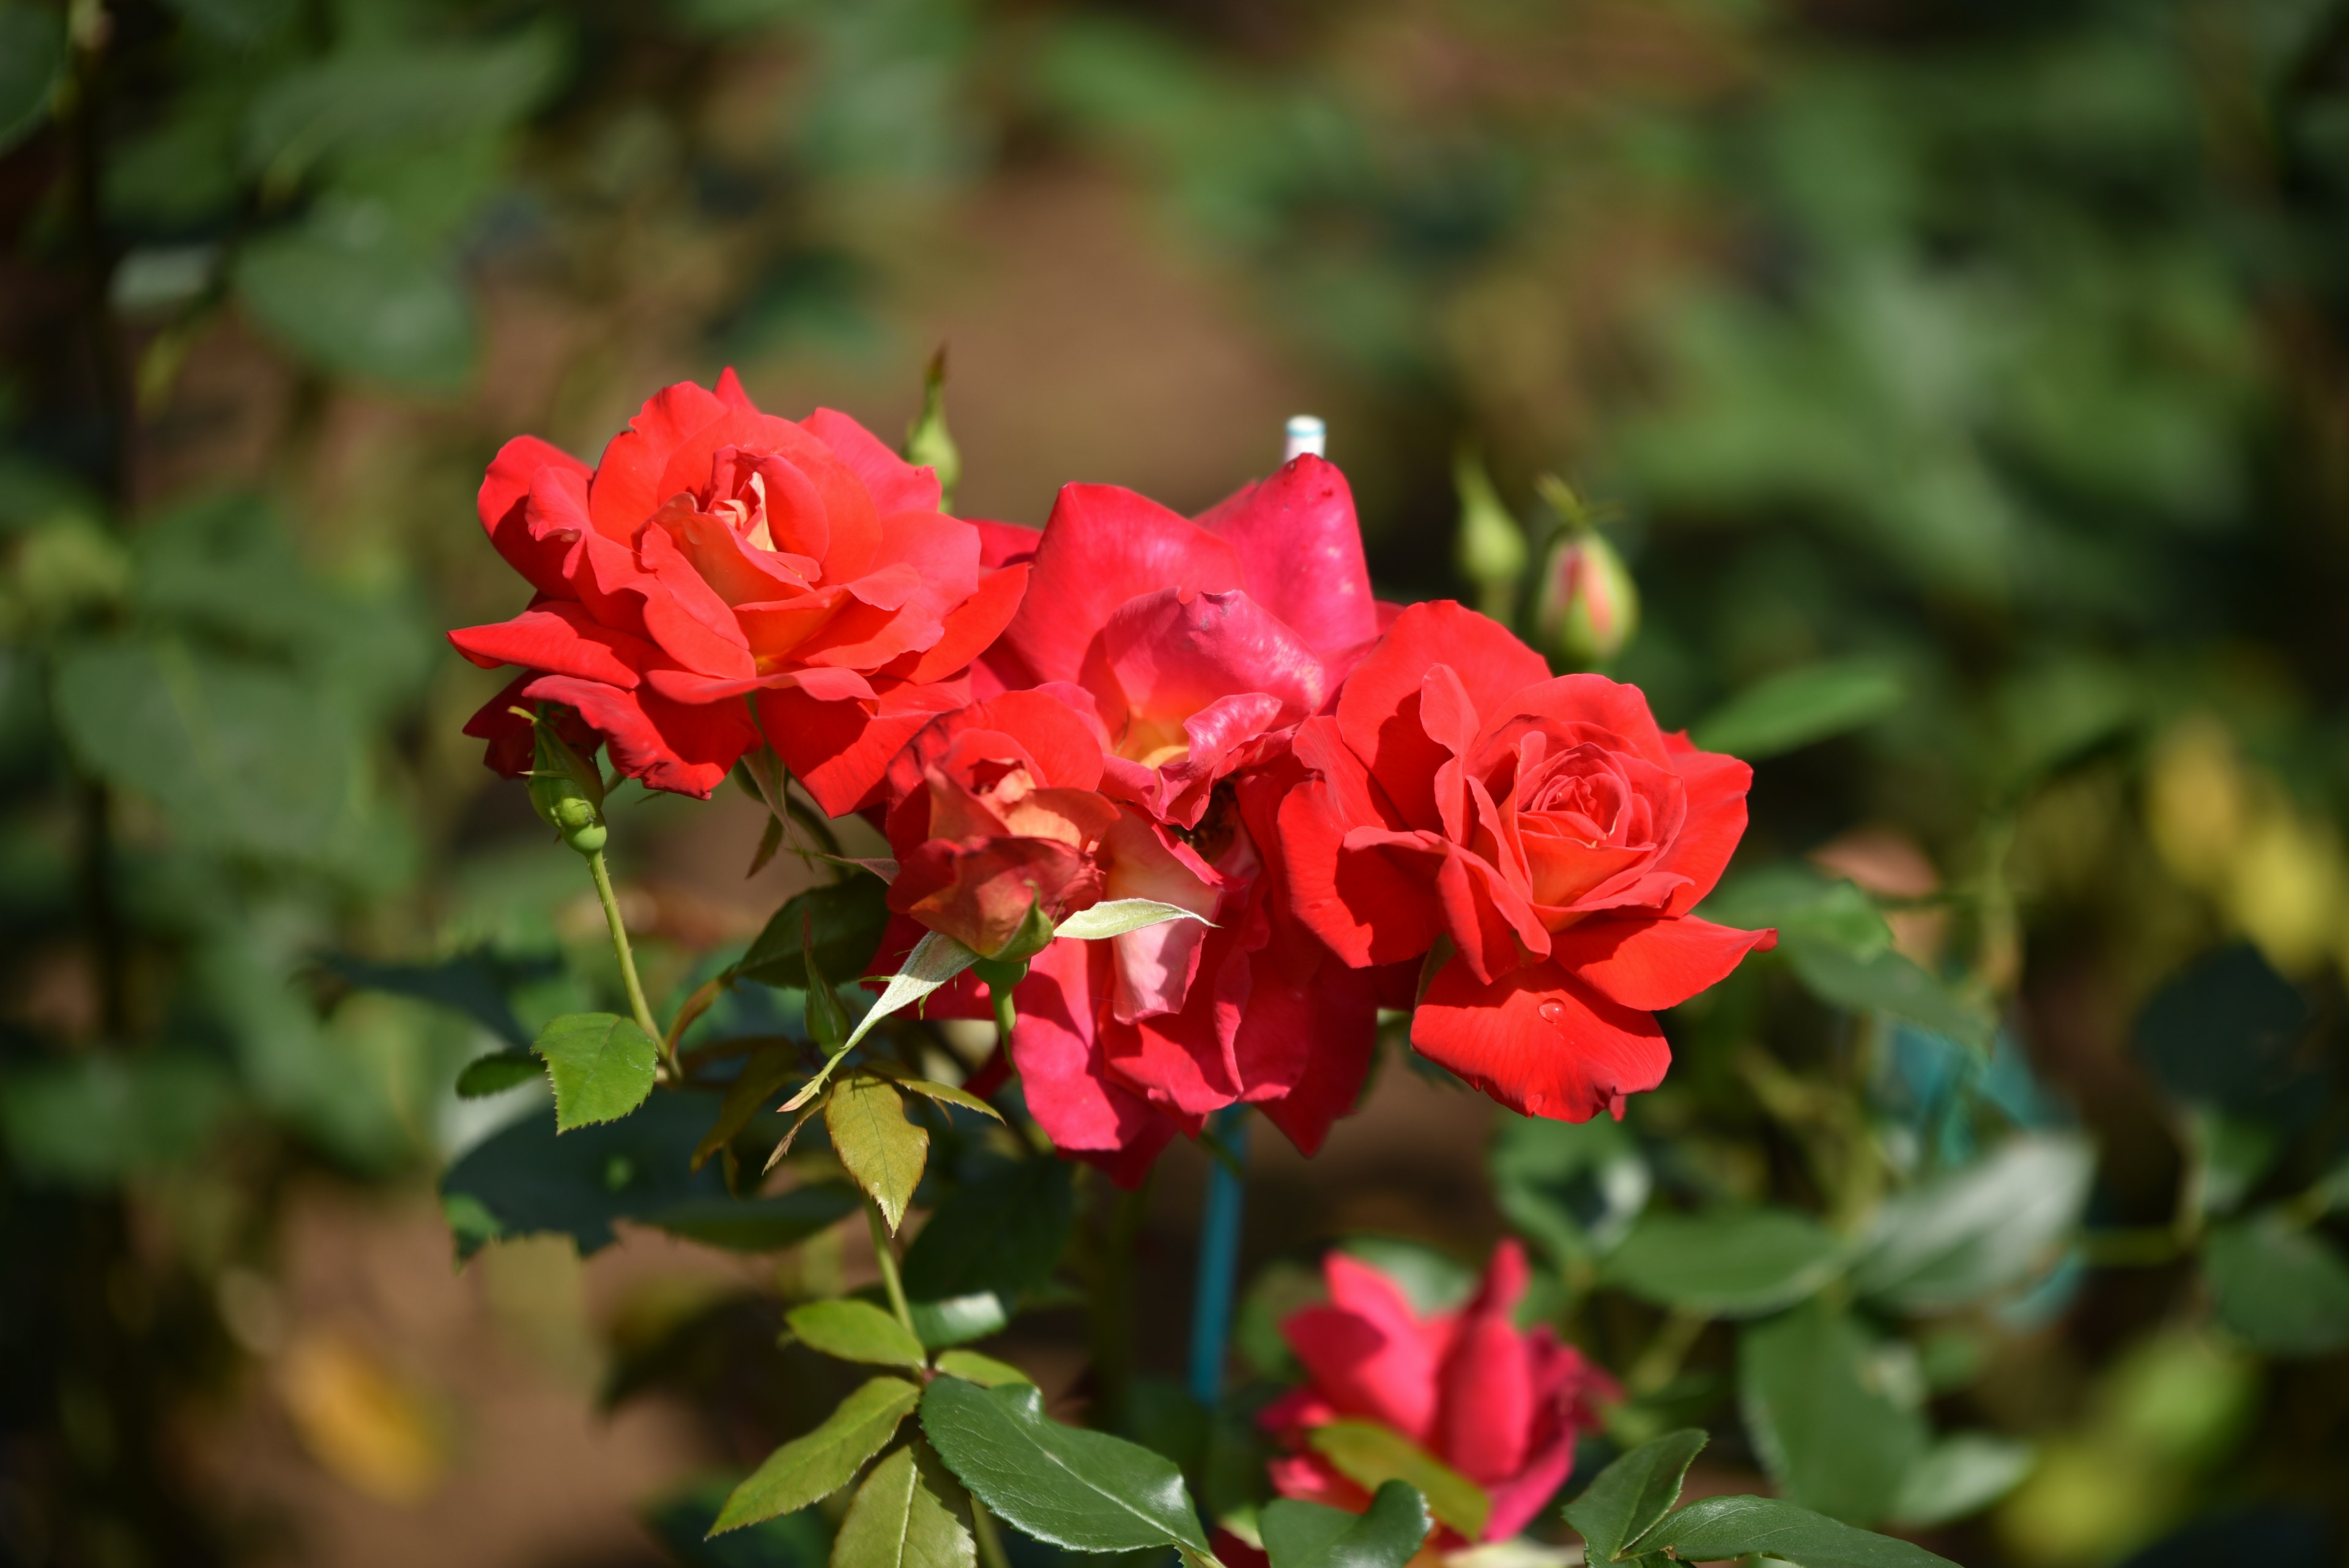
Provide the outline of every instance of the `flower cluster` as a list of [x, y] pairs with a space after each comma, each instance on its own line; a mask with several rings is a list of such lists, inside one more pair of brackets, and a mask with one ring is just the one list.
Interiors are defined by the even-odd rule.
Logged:
[[[685, 383], [657, 395], [591, 469], [538, 440], [516, 440], [497, 455], [480, 495], [483, 527], [536, 595], [514, 619], [450, 634], [475, 663], [524, 670], [469, 724], [501, 773], [529, 770], [533, 703], [576, 746], [602, 742], [618, 770], [651, 787], [706, 796], [746, 753], [768, 745], [829, 814], [864, 811], [886, 830], [898, 867], [888, 898], [901, 923], [882, 952], [903, 953], [926, 929], [1008, 964], [1026, 963], [1009, 1052], [1031, 1113], [1059, 1147], [1135, 1181], [1163, 1147], [1226, 1106], [1253, 1104], [1309, 1155], [1361, 1092], [1381, 1007], [1411, 1008], [1417, 1048], [1522, 1113], [1582, 1120], [1661, 1080], [1670, 1054], [1652, 1013], [1711, 985], [1772, 937], [1694, 918], [1743, 833], [1748, 768], [1659, 730], [1638, 690], [1591, 675], [1560, 676], [1501, 625], [1454, 603], [1384, 606], [1373, 597], [1347, 482], [1321, 458], [1302, 456], [1195, 519], [1111, 485], [1065, 487], [1041, 532], [947, 515], [936, 478], [831, 410], [795, 422], [759, 411], [729, 371], [713, 391]], [[1140, 898], [1195, 914], [1095, 941], [1050, 939], [1054, 925], [1099, 901]], [[984, 1008], [968, 983], [937, 1003]], [[1500, 1262], [1487, 1294], [1510, 1294]]]

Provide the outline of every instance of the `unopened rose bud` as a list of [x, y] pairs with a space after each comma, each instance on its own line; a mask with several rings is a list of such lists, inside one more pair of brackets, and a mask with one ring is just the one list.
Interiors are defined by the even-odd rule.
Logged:
[[1475, 451], [1464, 444], [1455, 455], [1454, 480], [1461, 508], [1454, 557], [1459, 570], [1477, 589], [1480, 609], [1495, 619], [1508, 622], [1530, 555], [1523, 529], [1504, 505]]
[[1582, 504], [1562, 482], [1547, 475], [1539, 483], [1544, 499], [1557, 512], [1563, 526], [1549, 548], [1538, 587], [1534, 631], [1540, 647], [1577, 670], [1590, 670], [1609, 664], [1630, 643], [1638, 628], [1639, 604], [1636, 584], [1618, 552], [1595, 525]]
[[609, 836], [601, 809], [604, 792], [601, 774], [559, 735], [551, 714], [543, 711], [534, 718], [535, 750], [529, 782], [530, 799], [538, 815], [558, 832], [565, 845], [585, 857], [602, 851]]
[[931, 467], [940, 486], [940, 511], [950, 508], [960, 473], [960, 453], [947, 429], [943, 405], [943, 387], [946, 376], [946, 350], [942, 345], [933, 357], [925, 377], [924, 401], [918, 416], [909, 424], [902, 452], [908, 462]]

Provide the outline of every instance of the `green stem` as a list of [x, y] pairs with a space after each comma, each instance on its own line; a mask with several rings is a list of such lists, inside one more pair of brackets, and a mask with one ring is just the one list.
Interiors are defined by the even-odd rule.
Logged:
[[1013, 987], [990, 985], [989, 992], [1001, 1047], [1008, 1058], [1016, 1020], [1013, 997]]
[[1676, 1309], [1661, 1324], [1626, 1376], [1626, 1386], [1635, 1396], [1657, 1393], [1677, 1376], [1687, 1355], [1712, 1320], [1705, 1315]]
[[975, 1492], [970, 1498], [973, 1528], [978, 1560], [983, 1568], [1009, 1568], [1009, 1560], [995, 1521]]
[[663, 1055], [665, 1075], [670, 1082], [678, 1081], [679, 1075], [673, 1044], [655, 1022], [647, 1001], [603, 851], [599, 849], [586, 856], [588, 864], [606, 920], [635, 1021], [648, 1037], [659, 1044]]
[[876, 1261], [893, 1313], [905, 1331], [918, 1337], [914, 1326], [887, 1227], [877, 1204], [867, 1199], [866, 1214]]

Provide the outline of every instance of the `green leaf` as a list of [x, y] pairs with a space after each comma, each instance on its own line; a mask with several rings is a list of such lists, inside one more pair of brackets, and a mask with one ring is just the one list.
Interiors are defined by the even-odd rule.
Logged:
[[47, 116], [52, 93], [67, 65], [68, 54], [64, 15], [50, 8], [11, 0], [0, 5], [0, 151], [28, 135]]
[[1787, 1501], [1747, 1496], [1718, 1496], [1703, 1499], [1673, 1514], [1636, 1544], [1643, 1553], [1672, 1550], [1682, 1562], [1697, 1562], [1762, 1553], [1808, 1568], [1958, 1568], [1958, 1564], [1909, 1542], [1856, 1529]]
[[1008, 1309], [1045, 1282], [1062, 1254], [1074, 1220], [1074, 1190], [1070, 1167], [1057, 1158], [1020, 1160], [961, 1186], [941, 1203], [907, 1250], [904, 1268], [905, 1289], [917, 1301], [941, 1301], [982, 1292], [994, 1293]]
[[1579, 1124], [1514, 1116], [1505, 1116], [1490, 1158], [1496, 1199], [1512, 1225], [1560, 1259], [1596, 1259], [1621, 1241], [1647, 1203], [1653, 1179], [1630, 1130], [1611, 1118], [1599, 1116]]
[[616, 1120], [635, 1110], [650, 1095], [657, 1077], [659, 1047], [634, 1021], [612, 1013], [578, 1013], [563, 1015], [547, 1023], [532, 1048], [546, 1061], [554, 1093], [558, 1130], [566, 1131], [587, 1125]]
[[1889, 1514], [1907, 1477], [1925, 1454], [1930, 1434], [1918, 1405], [1923, 1388], [1911, 1366], [1905, 1369], [1915, 1386], [1904, 1386], [1897, 1347], [1879, 1346], [1847, 1313], [1816, 1300], [1742, 1330], [1737, 1349], [1741, 1402], [1748, 1432], [1770, 1475], [1788, 1496], [1804, 1505], [1853, 1522], [1871, 1522]]
[[687, 1239], [729, 1251], [749, 1252], [776, 1251], [790, 1247], [834, 1226], [863, 1205], [860, 1190], [843, 1181], [808, 1182], [780, 1193], [739, 1199], [722, 1193], [693, 1198], [647, 1211], [641, 1221]]
[[786, 901], [762, 929], [733, 969], [738, 977], [781, 988], [805, 990], [808, 982], [802, 948], [803, 920], [809, 923], [820, 968], [829, 976], [853, 978], [864, 975], [871, 965], [889, 918], [886, 886], [875, 877], [855, 875], [840, 883], [807, 889]]
[[527, 1116], [471, 1148], [445, 1173], [440, 1185], [445, 1205], [460, 1208], [475, 1222], [458, 1235], [460, 1261], [486, 1241], [549, 1232], [569, 1236], [584, 1255], [613, 1242], [615, 1220], [653, 1223], [652, 1216], [705, 1201], [748, 1208], [730, 1198], [715, 1167], [696, 1172], [689, 1166], [690, 1151], [709, 1114], [707, 1096], [680, 1092], [653, 1096], [638, 1112], [618, 1122], [586, 1127], [559, 1136], [552, 1110]]
[[889, 1314], [866, 1302], [847, 1298], [808, 1303], [788, 1312], [785, 1321], [801, 1340], [817, 1352], [843, 1360], [921, 1369], [926, 1366], [926, 1355], [918, 1339]]
[[1704, 750], [1726, 753], [1752, 761], [1779, 754], [1865, 726], [1894, 711], [1903, 701], [1903, 683], [1890, 668], [1876, 659], [1853, 659], [1822, 662], [1775, 674], [1748, 688], [1691, 726], [1691, 738]]
[[1106, 900], [1068, 916], [1053, 930], [1054, 937], [1090, 940], [1103, 940], [1178, 919], [1189, 919], [1212, 928], [1213, 922], [1192, 910], [1175, 905], [1143, 898]]
[[355, 988], [421, 1000], [472, 1019], [509, 1044], [526, 1052], [532, 1037], [514, 1014], [508, 992], [530, 981], [548, 978], [560, 970], [559, 961], [517, 961], [482, 947], [432, 963], [380, 962], [335, 951], [320, 956], [319, 968]]
[[1406, 1481], [1423, 1495], [1434, 1517], [1470, 1542], [1480, 1539], [1490, 1507], [1489, 1495], [1480, 1487], [1391, 1428], [1369, 1421], [1343, 1419], [1312, 1428], [1308, 1439], [1311, 1448], [1348, 1479], [1369, 1490], [1392, 1480]]
[[1795, 1210], [1764, 1207], [1740, 1210], [1717, 1210], [1692, 1216], [1651, 1212], [1641, 1219], [1604, 1263], [1601, 1277], [1606, 1282], [1657, 1303], [1706, 1314], [1745, 1316], [1778, 1310], [1811, 1294], [1841, 1272], [1843, 1243], [1816, 1220]]
[[823, 1116], [835, 1155], [851, 1176], [878, 1205], [893, 1234], [897, 1230], [926, 1164], [930, 1135], [905, 1116], [903, 1098], [885, 1079], [858, 1075], [837, 1084], [826, 1104]]
[[936, 1361], [936, 1370], [943, 1374], [960, 1377], [988, 1389], [1012, 1384], [1032, 1384], [1034, 1379], [1017, 1366], [977, 1352], [962, 1349], [950, 1349], [938, 1354]]
[[975, 1554], [973, 1537], [940, 1499], [939, 1490], [952, 1483], [926, 1476], [915, 1444], [907, 1444], [875, 1466], [852, 1501], [834, 1541], [829, 1568], [973, 1568]]
[[1634, 1449], [1609, 1464], [1564, 1511], [1565, 1520], [1585, 1538], [1591, 1562], [1613, 1561], [1670, 1511], [1680, 1496], [1687, 1470], [1709, 1438], [1702, 1429], [1682, 1428]]
[[2285, 1139], [2281, 1130], [2268, 1122], [2232, 1113], [2210, 1104], [2194, 1103], [2185, 1108], [2186, 1134], [2193, 1152], [2189, 1168], [2196, 1188], [2188, 1197], [2195, 1211], [2207, 1218], [2231, 1213], [2248, 1198], [2283, 1152]]
[[1803, 935], [1782, 936], [1780, 949], [1804, 984], [1823, 1000], [1853, 1012], [1882, 1011], [1982, 1051], [1988, 1051], [1996, 1034], [1996, 1020], [1976, 1004], [1959, 996], [1906, 956], [1889, 948], [1864, 958], [1856, 957], [1844, 948]]
[[17, 1067], [0, 1081], [0, 1136], [13, 1162], [30, 1178], [69, 1187], [104, 1188], [132, 1173], [166, 1168], [197, 1158], [236, 1102], [235, 1085], [224, 1065], [210, 1057], [181, 1051], [136, 1054], [93, 1050], [71, 1057]]
[[642, 1511], [646, 1526], [678, 1568], [826, 1568], [833, 1532], [820, 1509], [813, 1507], [742, 1528], [715, 1540], [706, 1539], [706, 1531], [719, 1511], [730, 1487], [727, 1480], [710, 1477], [696, 1480], [677, 1491], [667, 1494]]
[[2311, 1099], [2325, 1093], [2315, 1055], [2302, 1049], [2313, 1017], [2307, 998], [2249, 944], [2236, 944], [2207, 956], [2162, 986], [2143, 1008], [2135, 1027], [2135, 1051], [2171, 1096], [2290, 1126]]
[[916, 1334], [926, 1345], [935, 1348], [968, 1344], [1001, 1331], [1009, 1323], [1009, 1311], [1001, 1298], [991, 1292], [978, 1292], [938, 1301], [913, 1301], [909, 1306]]
[[2326, 1355], [2349, 1343], [2349, 1264], [2323, 1235], [2297, 1225], [2280, 1211], [2270, 1210], [2210, 1229], [2202, 1262], [2212, 1289], [2219, 1321], [2268, 1354], [2296, 1356]]
[[459, 1075], [454, 1088], [460, 1097], [471, 1099], [492, 1096], [543, 1076], [544, 1066], [530, 1051], [518, 1049], [499, 1052], [475, 1058]]
[[1380, 1486], [1368, 1509], [1360, 1515], [1313, 1502], [1282, 1499], [1266, 1504], [1257, 1523], [1271, 1568], [1401, 1568], [1415, 1555], [1432, 1528], [1425, 1501], [1407, 1484], [1397, 1480]]
[[1044, 1417], [1038, 1389], [1023, 1383], [987, 1390], [957, 1378], [943, 1377], [931, 1382], [922, 1399], [923, 1428], [950, 1469], [995, 1514], [1037, 1540], [1078, 1551], [1119, 1552], [1169, 1545], [1207, 1556], [1207, 1544], [1178, 1467], [1153, 1451], [1102, 1433], [1073, 1429]]
[[326, 370], [425, 391], [451, 391], [462, 387], [471, 373], [478, 341], [472, 307], [451, 267], [396, 230], [386, 213], [373, 203], [321, 201], [300, 224], [263, 234], [239, 247], [231, 276], [243, 308], [282, 345]]
[[1936, 1443], [1909, 1470], [1897, 1495], [1889, 1517], [1905, 1528], [1930, 1529], [1977, 1513], [2004, 1497], [2029, 1473], [2036, 1455], [2032, 1444], [1986, 1432], [1964, 1432], [1951, 1435]]
[[1953, 1309], [2023, 1284], [2047, 1266], [2078, 1223], [2094, 1175], [2094, 1150], [2085, 1139], [2069, 1133], [2017, 1136], [1971, 1166], [1930, 1180], [1885, 1202], [1851, 1273], [1857, 1289], [1902, 1311]]
[[934, 931], [926, 933], [908, 954], [900, 971], [890, 978], [880, 997], [859, 1022], [845, 1044], [853, 1047], [884, 1017], [918, 1002], [978, 961], [978, 955], [952, 939]]
[[170, 0], [171, 7], [191, 22], [226, 44], [246, 48], [269, 40], [284, 29], [298, 12], [297, 0]]
[[831, 1494], [852, 1480], [858, 1469], [890, 1440], [905, 1416], [922, 1401], [917, 1385], [895, 1376], [878, 1376], [851, 1393], [817, 1428], [775, 1449], [755, 1472], [733, 1490], [709, 1533], [714, 1535], [795, 1511]]
[[796, 1071], [800, 1058], [798, 1050], [788, 1044], [765, 1047], [753, 1054], [722, 1098], [715, 1122], [698, 1143], [692, 1155], [696, 1169], [732, 1141]]
[[531, 112], [560, 82], [564, 47], [559, 31], [541, 26], [492, 43], [431, 47], [357, 45], [276, 77], [262, 90], [247, 114], [243, 140], [247, 171], [283, 186], [316, 163], [365, 147], [450, 141], [471, 131], [510, 125]]
[[921, 1078], [895, 1077], [892, 1079], [902, 1089], [941, 1103], [957, 1106], [983, 1114], [999, 1123], [1004, 1123], [1004, 1117], [995, 1107], [978, 1096], [959, 1087]]

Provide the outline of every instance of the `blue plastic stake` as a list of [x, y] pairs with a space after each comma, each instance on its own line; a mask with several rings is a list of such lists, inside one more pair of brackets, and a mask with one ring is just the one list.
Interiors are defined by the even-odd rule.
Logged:
[[1214, 1135], [1231, 1158], [1230, 1165], [1220, 1159], [1213, 1161], [1202, 1219], [1189, 1359], [1189, 1388], [1195, 1400], [1212, 1411], [1219, 1403], [1236, 1292], [1244, 1203], [1247, 1128], [1245, 1106], [1235, 1105], [1216, 1113], [1210, 1123]]

